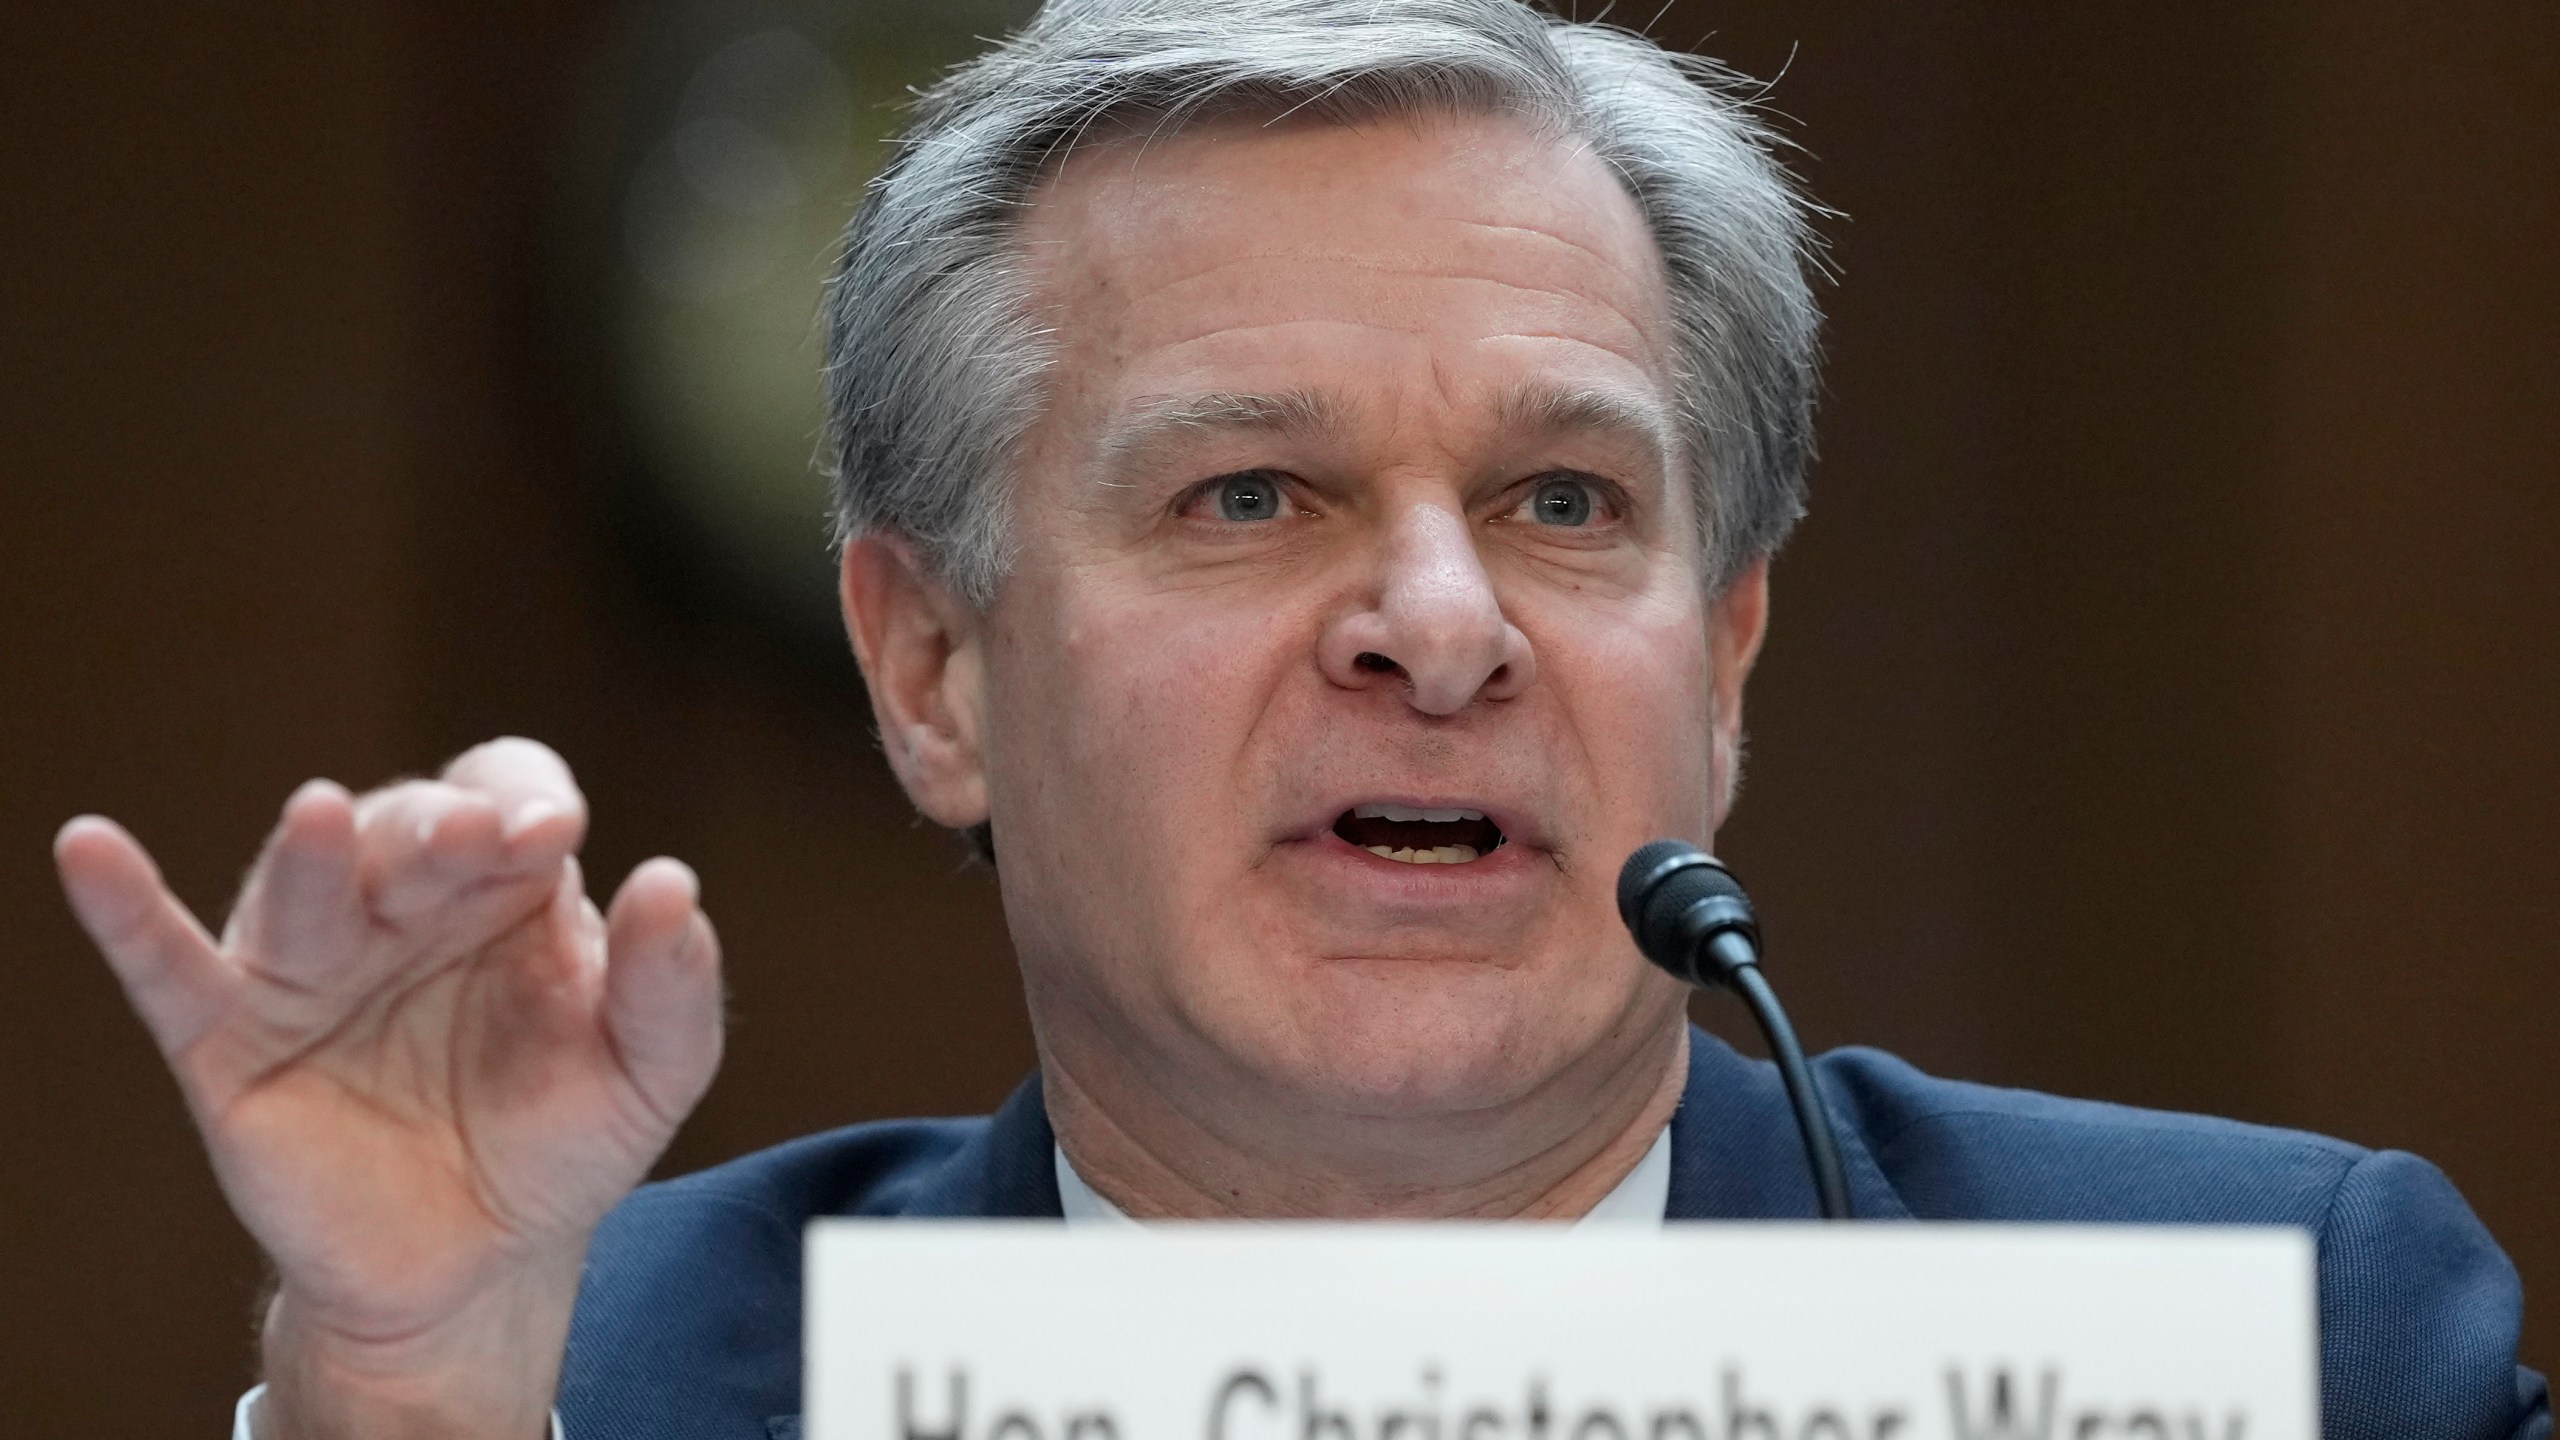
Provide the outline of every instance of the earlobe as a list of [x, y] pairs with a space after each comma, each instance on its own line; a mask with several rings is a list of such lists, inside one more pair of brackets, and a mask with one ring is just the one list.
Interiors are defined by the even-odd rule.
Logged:
[[874, 534], [848, 543], [840, 560], [839, 593], [849, 639], [869, 691], [884, 752], [912, 802], [932, 821], [958, 830], [988, 818], [983, 747], [984, 652], [980, 614], [921, 562], [911, 545], [898, 536]]

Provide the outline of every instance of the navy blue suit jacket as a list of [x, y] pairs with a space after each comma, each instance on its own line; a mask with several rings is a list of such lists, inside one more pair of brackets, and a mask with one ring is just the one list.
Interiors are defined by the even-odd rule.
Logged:
[[[2325, 1440], [2546, 1440], [2553, 1428], [2543, 1379], [2516, 1363], [2522, 1292], [2514, 1269], [2440, 1171], [2405, 1152], [2373, 1152], [2320, 1136], [1938, 1080], [1876, 1050], [1843, 1049], [1817, 1061], [1839, 1134], [1857, 1215], [1874, 1219], [2299, 1225], [2317, 1238]], [[802, 1227], [816, 1215], [1060, 1218], [1051, 1132], [1035, 1076], [991, 1118], [873, 1123], [805, 1138], [696, 1175], [640, 1189], [609, 1217], [596, 1238], [570, 1339], [560, 1405], [570, 1440], [797, 1440], [800, 1399]], [[1813, 1217], [1816, 1201], [1775, 1069], [1693, 1030], [1690, 1078], [1671, 1126], [1672, 1178], [1667, 1213], [1673, 1221]]]

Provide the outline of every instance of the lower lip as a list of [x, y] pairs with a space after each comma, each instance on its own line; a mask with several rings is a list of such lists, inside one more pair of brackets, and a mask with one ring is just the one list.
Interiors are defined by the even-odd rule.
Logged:
[[1541, 870], [1552, 871], [1539, 854], [1516, 842], [1506, 842], [1472, 861], [1455, 864], [1403, 862], [1380, 856], [1329, 831], [1283, 848], [1301, 853], [1322, 872], [1328, 885], [1389, 899], [1421, 904], [1461, 901], [1481, 904], [1500, 890], [1529, 884]]

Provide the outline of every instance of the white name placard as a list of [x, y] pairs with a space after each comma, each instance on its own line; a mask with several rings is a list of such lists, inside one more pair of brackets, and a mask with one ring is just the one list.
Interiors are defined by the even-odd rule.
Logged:
[[1076, 1232], [1054, 1224], [829, 1220], [813, 1225], [808, 1249], [806, 1434], [813, 1440], [2173, 1440], [2317, 1440], [2313, 1251], [2307, 1235], [2287, 1230], [1891, 1225], [1686, 1225], [1628, 1234], [1532, 1226], [1161, 1226], [1144, 1231]]

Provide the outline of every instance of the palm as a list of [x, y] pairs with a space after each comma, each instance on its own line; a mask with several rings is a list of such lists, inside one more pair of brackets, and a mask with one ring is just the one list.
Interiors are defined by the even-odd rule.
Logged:
[[[519, 931], [480, 955], [457, 959], [392, 999], [365, 997], [339, 1032], [237, 1088], [204, 1116], [216, 1163], [245, 1220], [282, 1268], [363, 1329], [399, 1329], [450, 1304], [520, 1252], [580, 1231], [635, 1182], [667, 1138], [598, 1039], [592, 1013], [530, 1017], [508, 1001], [525, 965], [508, 950], [551, 940]], [[247, 1017], [254, 1042], [301, 1039]], [[522, 1054], [531, 1025], [543, 1025], [546, 1053]], [[441, 1264], [402, 1264], [402, 1255], [435, 1256]]]

